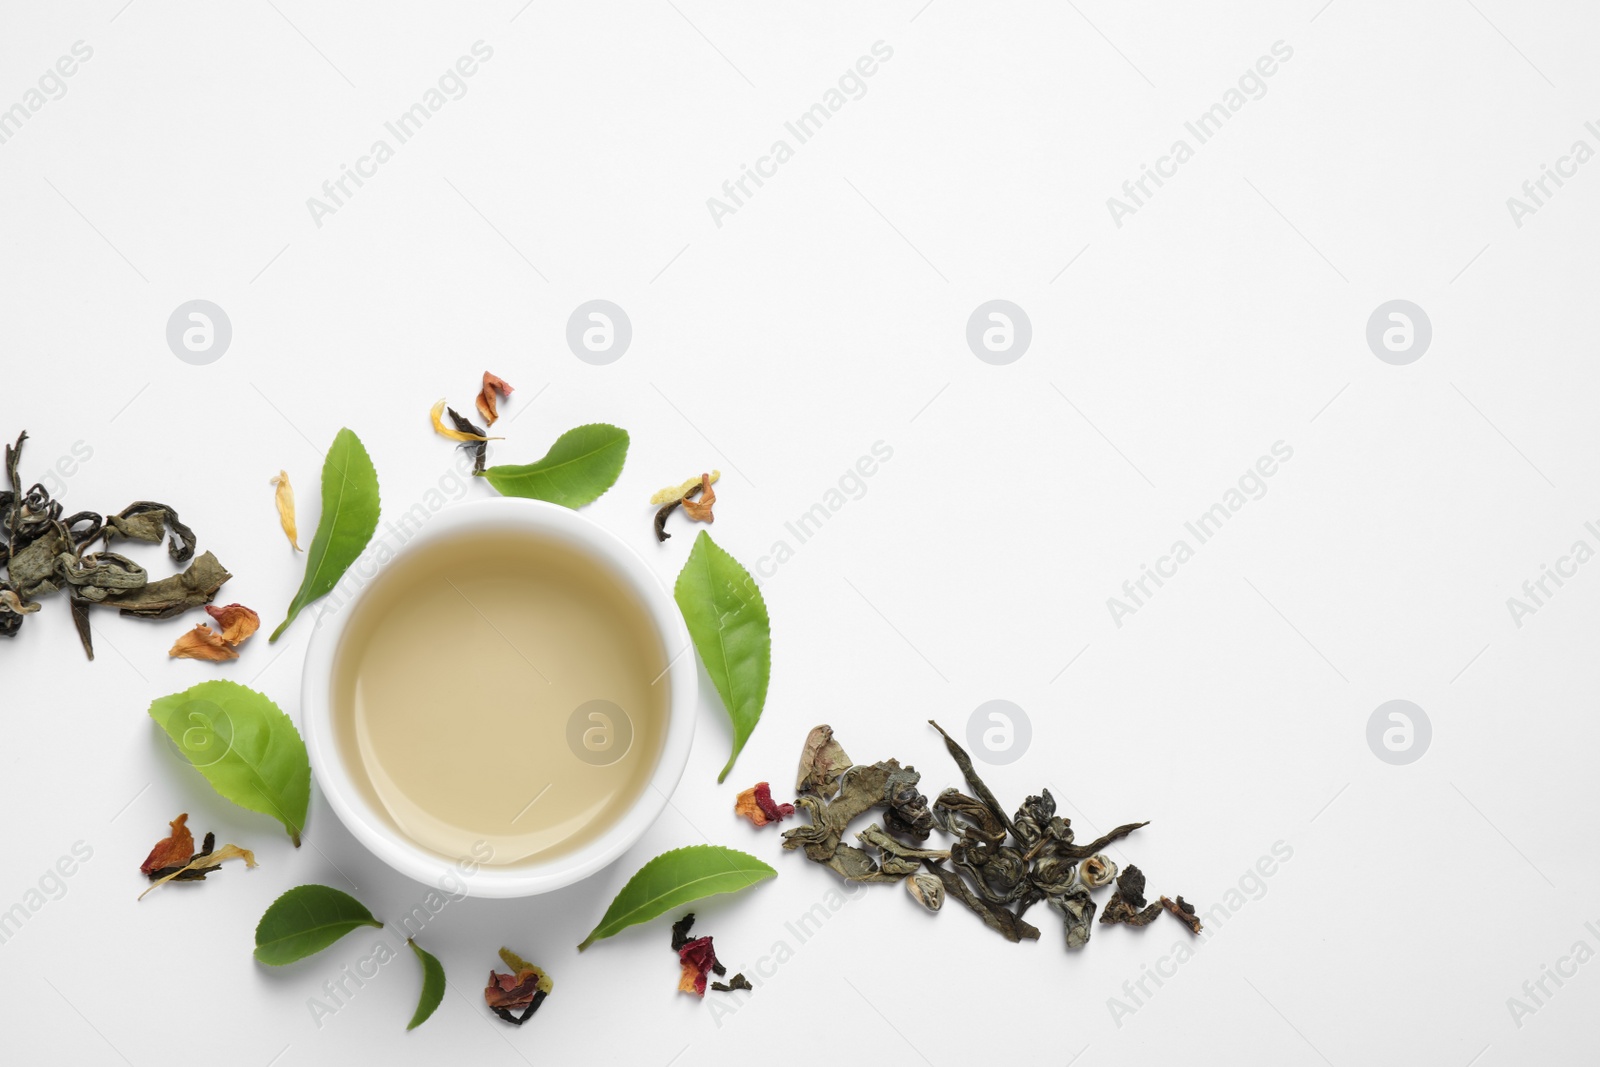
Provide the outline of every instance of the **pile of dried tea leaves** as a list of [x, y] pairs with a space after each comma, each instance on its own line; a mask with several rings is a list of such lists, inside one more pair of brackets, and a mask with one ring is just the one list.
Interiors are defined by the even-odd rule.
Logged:
[[[1047, 788], [1029, 798], [1010, 816], [977, 773], [967, 752], [932, 721], [972, 793], [946, 788], [931, 804], [918, 790], [919, 772], [892, 759], [868, 765], [853, 765], [828, 725], [814, 727], [803, 746], [795, 802], [812, 824], [784, 831], [784, 848], [803, 850], [807, 857], [857, 882], [903, 882], [914, 900], [930, 911], [939, 911], [947, 895], [961, 902], [1009, 942], [1039, 938], [1039, 930], [1023, 918], [1031, 906], [1045, 900], [1061, 917], [1069, 950], [1086, 945], [1098, 906], [1091, 893], [1115, 882], [1116, 887], [1100, 919], [1101, 924], [1145, 925], [1167, 910], [1197, 934], [1202, 927], [1193, 907], [1181, 897], [1146, 903], [1144, 874], [1131, 863], [1121, 874], [1101, 850], [1147, 823], [1128, 823], [1086, 844], [1077, 844], [1070, 819], [1057, 815], [1055, 801]], [[882, 810], [881, 820], [854, 835], [861, 848], [842, 840], [851, 821], [872, 810]], [[947, 849], [925, 847], [935, 827], [953, 839]]]
[[[38, 598], [65, 589], [69, 596], [73, 620], [88, 658], [94, 659], [89, 614], [92, 605], [118, 608], [124, 616], [165, 619], [210, 602], [231, 575], [209, 551], [195, 559], [196, 537], [169, 505], [139, 500], [111, 516], [84, 510], [64, 517], [62, 503], [53, 499], [40, 482], [24, 489], [19, 473], [22, 447], [28, 436], [25, 431], [4, 452], [9, 489], [0, 490], [0, 566], [7, 574], [0, 582], [0, 636], [15, 637], [26, 616], [39, 610]], [[108, 550], [117, 538], [157, 544], [168, 536], [167, 552], [175, 563], [190, 563], [185, 571], [151, 582], [145, 569], [126, 557]]]

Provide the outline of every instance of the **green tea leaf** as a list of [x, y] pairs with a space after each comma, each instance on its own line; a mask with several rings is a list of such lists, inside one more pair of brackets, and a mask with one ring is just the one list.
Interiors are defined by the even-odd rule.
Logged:
[[418, 1005], [413, 1017], [407, 1027], [408, 1031], [414, 1029], [428, 1019], [442, 1000], [446, 986], [445, 972], [439, 960], [418, 946], [414, 940], [408, 940], [408, 944], [419, 959], [423, 969], [423, 982]]
[[281, 822], [298, 848], [310, 798], [310, 772], [307, 750], [291, 719], [263, 694], [228, 680], [210, 680], [152, 702], [148, 714], [162, 727], [181, 752], [221, 796], [249, 810], [271, 816]]
[[539, 499], [575, 509], [598, 498], [615, 483], [622, 470], [629, 444], [629, 436], [625, 430], [603, 423], [581, 425], [561, 435], [542, 459], [522, 466], [497, 465], [479, 473], [502, 495]]
[[361, 926], [383, 927], [365, 907], [345, 892], [327, 886], [312, 884], [290, 889], [278, 897], [263, 915], [256, 928], [255, 958], [262, 963], [274, 966], [285, 965], [315, 954]]
[[697, 845], [669, 851], [649, 861], [628, 882], [618, 894], [597, 926], [578, 947], [581, 951], [597, 940], [609, 937], [630, 925], [644, 922], [704, 897], [741, 890], [777, 874], [772, 867], [745, 853], [715, 845]]
[[701, 530], [674, 587], [674, 596], [687, 624], [693, 642], [733, 724], [733, 748], [717, 781], [724, 781], [761, 716], [770, 678], [771, 654], [770, 622], [765, 602], [753, 578], [733, 557], [716, 545], [707, 533]]
[[287, 616], [269, 638], [274, 643], [305, 606], [329, 593], [366, 547], [376, 529], [380, 512], [379, 486], [374, 465], [358, 437], [346, 427], [340, 430], [326, 455], [321, 478], [322, 511], [314, 537], [306, 555], [306, 570], [301, 586], [289, 607]]

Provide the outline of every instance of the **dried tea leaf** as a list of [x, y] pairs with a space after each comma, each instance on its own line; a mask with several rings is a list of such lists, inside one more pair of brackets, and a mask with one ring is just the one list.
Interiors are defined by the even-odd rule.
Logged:
[[833, 797], [839, 778], [852, 763], [842, 746], [834, 737], [830, 726], [824, 724], [813, 728], [808, 735], [802, 750], [796, 784], [796, 792], [802, 794], [810, 793], [825, 799]]
[[89, 612], [90, 602], [82, 597], [74, 589], [69, 599], [73, 622], [89, 661], [94, 661], [94, 655]]
[[161, 869], [184, 866], [194, 856], [194, 841], [192, 833], [187, 827], [187, 813], [183, 813], [170, 822], [170, 835], [156, 844], [140, 867], [141, 873], [154, 877]]
[[245, 862], [247, 869], [258, 867], [252, 851], [231, 844], [225, 845], [220, 850], [210, 851], [209, 842], [214, 838], [208, 834], [208, 849], [178, 870], [163, 876], [141, 893], [138, 899], [142, 899], [155, 889], [175, 879], [189, 880], [189, 876], [193, 875], [193, 880], [203, 880], [207, 874], [219, 867], [225, 861], [231, 859], [241, 859]]
[[106, 606], [118, 608], [124, 616], [158, 619], [170, 618], [210, 602], [222, 585], [232, 577], [209, 550], [194, 560], [185, 571], [126, 592], [112, 592], [98, 602]]
[[742, 972], [736, 974], [727, 982], [713, 982], [710, 988], [716, 991], [725, 992], [731, 992], [737, 990], [753, 991], [754, 987]]
[[670, 539], [672, 535], [666, 532], [665, 525], [672, 512], [682, 504], [682, 499], [675, 499], [665, 504], [657, 511], [654, 522], [654, 529], [658, 544]]
[[325, 949], [347, 934], [365, 925], [380, 928], [384, 925], [372, 916], [369, 910], [349, 895], [333, 887], [311, 884], [290, 889], [278, 897], [263, 915], [256, 928], [254, 957], [260, 962], [274, 966], [291, 963]]
[[476, 476], [485, 478], [502, 495], [538, 499], [574, 508], [590, 503], [609, 489], [621, 474], [629, 445], [627, 431], [607, 424], [597, 423], [577, 427], [561, 435], [542, 459], [526, 465], [497, 465]]
[[240, 604], [235, 603], [220, 608], [215, 606], [208, 605], [205, 610], [217, 623], [221, 628], [221, 639], [229, 645], [237, 646], [256, 632], [260, 625], [259, 615], [251, 609]]
[[1190, 929], [1192, 933], [1198, 935], [1202, 929], [1202, 925], [1194, 907], [1186, 902], [1181, 895], [1174, 900], [1164, 896], [1159, 897], [1159, 904], [1185, 924]]
[[1109, 884], [1117, 878], [1118, 866], [1103, 854], [1097, 854], [1082, 861], [1080, 868], [1080, 875], [1084, 884], [1091, 889], [1097, 889]]
[[514, 391], [511, 385], [492, 373], [485, 371], [482, 380], [482, 388], [475, 401], [477, 409], [487, 425], [492, 427], [499, 417], [497, 401], [501, 397], [507, 397]]
[[211, 680], [152, 702], [149, 713], [219, 794], [246, 809], [271, 816], [281, 822], [298, 848], [309, 804], [310, 769], [305, 745], [291, 719], [263, 694], [231, 681]]
[[192, 558], [196, 545], [196, 537], [192, 530], [180, 521], [175, 510], [167, 505], [151, 501], [136, 501], [118, 514], [106, 517], [104, 533], [108, 545], [114, 536], [119, 535], [135, 540], [153, 543], [161, 541], [164, 531], [170, 529], [172, 535], [168, 545], [168, 553], [175, 562], [185, 562]]
[[455, 412], [453, 408], [447, 408], [447, 414], [458, 431], [482, 439], [468, 440], [457, 446], [474, 458], [474, 475], [485, 471], [488, 438], [483, 436], [485, 432], [467, 419]]
[[1086, 887], [1080, 884], [1073, 887], [1067, 892], [1049, 897], [1051, 905], [1062, 914], [1066, 944], [1068, 950], [1081, 948], [1089, 941], [1092, 931], [1092, 925], [1097, 906]]
[[457, 429], [446, 427], [443, 420], [446, 408], [446, 399], [441, 399], [430, 409], [430, 418], [434, 431], [442, 436], [458, 442], [479, 442], [489, 440], [485, 435], [466, 432]]
[[702, 474], [698, 500], [686, 495], [681, 502], [683, 512], [693, 521], [699, 521], [709, 524], [715, 522], [712, 510], [716, 500], [715, 494], [711, 487], [709, 474]]
[[1144, 893], [1146, 878], [1137, 866], [1129, 864], [1116, 879], [1117, 888], [1100, 919], [1101, 924], [1123, 924], [1138, 927], [1147, 925], [1163, 912], [1163, 906], [1158, 903], [1146, 904]]
[[736, 799], [735, 813], [748, 819], [757, 827], [780, 821], [784, 818], [795, 814], [795, 807], [791, 804], [778, 804], [772, 798], [769, 783], [763, 781], [739, 793]]
[[445, 972], [439, 960], [431, 954], [420, 948], [413, 939], [408, 939], [407, 943], [417, 958], [423, 970], [423, 980], [418, 1003], [413, 1016], [406, 1028], [409, 1032], [419, 1026], [431, 1016], [442, 1000], [446, 986]]
[[225, 642], [222, 635], [205, 624], [198, 624], [195, 628], [180, 636], [169, 650], [169, 657], [219, 662], [237, 659], [239, 654]]
[[1010, 834], [1020, 840], [1021, 836], [993, 794], [977, 774], [971, 759], [964, 749], [933, 720], [928, 721], [943, 737], [948, 751], [957, 764], [974, 795], [989, 809]]
[[678, 485], [665, 487], [657, 491], [650, 499], [650, 504], [654, 506], [682, 500], [689, 492], [701, 487], [704, 479], [708, 478], [710, 483], [715, 484], [720, 478], [720, 471], [714, 470], [707, 475], [693, 476]]
[[729, 716], [733, 728], [732, 751], [717, 781], [724, 780], [761, 717], [770, 679], [771, 665], [771, 629], [766, 604], [756, 583], [743, 566], [701, 530], [675, 584], [674, 597], [684, 617], [693, 642]]
[[744, 853], [715, 845], [698, 845], [671, 850], [649, 861], [634, 874], [612, 902], [600, 922], [578, 947], [580, 952], [598, 940], [609, 937], [631, 925], [647, 921], [703, 897], [742, 890], [776, 874], [774, 868]]
[[942, 906], [945, 896], [944, 883], [935, 875], [922, 870], [907, 877], [905, 883], [908, 893], [917, 903], [930, 912], [938, 912]]
[[695, 920], [695, 914], [690, 912], [672, 926], [672, 937], [671, 948], [676, 952], [691, 940], [688, 933]]
[[38, 602], [24, 604], [15, 592], [9, 589], [0, 589], [0, 612], [8, 612], [20, 615], [36, 613], [40, 610], [41, 606]]
[[275, 501], [282, 528], [295, 551], [301, 551], [298, 541], [294, 493], [287, 471], [280, 470], [279, 474], [270, 480], [270, 484], [276, 486]]
[[376, 529], [380, 512], [379, 482], [372, 461], [358, 437], [347, 428], [340, 429], [327, 453], [321, 475], [321, 515], [307, 555], [304, 579], [288, 609], [286, 617], [268, 640], [274, 643], [304, 607], [328, 593], [366, 547]]
[[1051, 854], [1062, 859], [1070, 859], [1076, 861], [1090, 858], [1101, 852], [1107, 845], [1128, 835], [1148, 824], [1148, 820], [1136, 823], [1125, 824], [1084, 845], [1063, 845], [1046, 843]]
[[925, 868], [940, 879], [946, 890], [978, 915], [987, 925], [1009, 941], [1016, 943], [1023, 939], [1037, 940], [1040, 934], [1039, 930], [1003, 907], [990, 904], [978, 898], [956, 872], [929, 861]]

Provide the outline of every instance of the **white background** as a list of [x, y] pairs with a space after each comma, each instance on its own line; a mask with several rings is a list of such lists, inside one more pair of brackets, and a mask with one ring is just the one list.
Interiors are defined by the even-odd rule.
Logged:
[[[0, 909], [18, 901], [79, 840], [94, 854], [0, 951], [8, 1058], [156, 1065], [204, 1047], [234, 1063], [473, 1062], [799, 1063], [841, 1046], [902, 1062], [1353, 1064], [1574, 1062], [1589, 1051], [1600, 965], [1586, 964], [1519, 1026], [1506, 1004], [1596, 921], [1594, 655], [1600, 564], [1589, 564], [1518, 628], [1505, 602], [1597, 520], [1592, 241], [1600, 164], [1583, 169], [1519, 229], [1505, 200], [1565, 153], [1595, 112], [1594, 14], [1575, 5], [1476, 0], [1181, 4], [721, 3], [389, 5], [106, 1], [0, 10], [0, 108], [16, 102], [80, 39], [94, 55], [0, 150], [1, 437], [27, 428], [29, 481], [82, 441], [93, 456], [64, 481], [67, 510], [169, 500], [236, 576], [220, 594], [278, 622], [301, 573], [276, 524], [268, 477], [285, 467], [300, 490], [304, 538], [315, 528], [319, 450], [346, 424], [370, 447], [390, 518], [422, 500], [453, 464], [425, 411], [442, 394], [464, 408], [485, 368], [516, 385], [499, 461], [531, 461], [571, 425], [608, 420], [633, 435], [621, 481], [585, 513], [632, 542], [670, 582], [694, 529], [656, 546], [645, 500], [657, 486], [718, 466], [717, 540], [751, 566], [880, 439], [894, 458], [765, 584], [776, 644], [767, 713], [727, 784], [715, 786], [729, 731], [707, 684], [694, 751], [674, 804], [623, 862], [543, 899], [451, 903], [421, 937], [449, 971], [451, 991], [430, 1023], [406, 1035], [419, 976], [399, 958], [318, 1028], [307, 1002], [383, 935], [365, 930], [302, 964], [270, 971], [251, 960], [254, 921], [278, 892], [306, 881], [345, 887], [392, 920], [427, 894], [365, 853], [315, 796], [306, 847], [222, 800], [172, 754], [145, 713], [151, 699], [213, 676], [251, 683], [295, 714], [309, 619], [225, 667], [165, 658], [187, 625], [96, 616], [101, 655], [85, 663], [59, 596], [0, 650], [5, 830]], [[1189, 936], [1166, 917], [1144, 931], [1103, 927], [1072, 957], [1046, 907], [1038, 944], [1007, 945], [955, 905], [929, 918], [894, 887], [870, 887], [802, 943], [785, 927], [836, 887], [836, 879], [730, 815], [736, 789], [766, 777], [785, 791], [806, 729], [830, 721], [853, 757], [914, 762], [930, 795], [959, 778], [924, 719], [962, 729], [975, 706], [998, 697], [1022, 705], [1034, 725], [1030, 751], [988, 778], [1009, 804], [1051, 782], [1079, 830], [1153, 820], [1113, 855], [1205, 908], [1224, 899], [1281, 840], [1293, 858], [1130, 1015], [1107, 1003]], [[695, 910], [730, 966], [751, 971], [783, 941], [794, 951], [731, 1016], [678, 993], [666, 919], [574, 952], [630, 870], [659, 851], [708, 839], [767, 858], [777, 880]], [[1105, 603], [1280, 440], [1294, 457], [1154, 598], [1116, 627]], [[1145, 207], [1116, 227], [1105, 204], [1280, 39], [1294, 55]], [[305, 204], [480, 39], [494, 58], [320, 228]], [[717, 227], [705, 205], [881, 39], [894, 56], [752, 199]], [[179, 811], [262, 861], [136, 902], [139, 862]], [[479, 990], [502, 942], [549, 969], [557, 992], [521, 1031], [488, 1017]], [[180, 363], [164, 341], [168, 314], [194, 297], [216, 301], [233, 321], [232, 347], [209, 367]], [[1409, 367], [1379, 362], [1364, 340], [1371, 311], [1395, 297], [1416, 301], [1433, 320], [1432, 348]], [[566, 318], [593, 297], [625, 307], [635, 336], [622, 360], [596, 368], [567, 351]], [[1033, 345], [1008, 367], [981, 363], [964, 341], [972, 309], [999, 297], [1027, 310]], [[1368, 716], [1397, 697], [1425, 708], [1435, 735], [1420, 762], [1390, 767], [1367, 748]]]

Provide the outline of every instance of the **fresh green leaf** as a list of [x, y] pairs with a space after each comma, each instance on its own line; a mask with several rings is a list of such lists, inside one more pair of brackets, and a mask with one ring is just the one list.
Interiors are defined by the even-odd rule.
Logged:
[[290, 605], [286, 617], [268, 640], [274, 643], [305, 606], [329, 593], [366, 547], [376, 529], [380, 513], [379, 487], [376, 471], [369, 456], [358, 437], [347, 428], [340, 429], [326, 455], [321, 478], [322, 511], [314, 537], [306, 555], [306, 569], [302, 584]]
[[278, 897], [263, 915], [256, 928], [255, 958], [262, 963], [275, 966], [285, 965], [315, 954], [361, 926], [383, 927], [366, 907], [344, 892], [327, 886], [312, 884], [290, 889]]
[[414, 1029], [428, 1019], [442, 1000], [446, 986], [445, 972], [439, 960], [418, 946], [414, 940], [407, 940], [409, 945], [421, 963], [423, 971], [423, 981], [419, 1002], [413, 1017], [407, 1027], [408, 1031]]
[[615, 483], [622, 470], [629, 444], [629, 436], [625, 430], [603, 423], [579, 426], [561, 435], [542, 459], [526, 465], [498, 465], [478, 473], [503, 495], [543, 500], [575, 509], [598, 498]]
[[297, 848], [306, 818], [310, 794], [310, 768], [305, 746], [291, 719], [263, 694], [228, 680], [210, 680], [154, 701], [148, 712], [186, 757], [221, 796], [249, 810], [271, 816], [283, 824]]
[[777, 874], [772, 867], [745, 853], [715, 845], [697, 845], [669, 851], [649, 861], [628, 882], [618, 894], [597, 926], [578, 947], [581, 951], [597, 940], [609, 937], [628, 926], [647, 921], [704, 897], [741, 890]]
[[770, 621], [764, 600], [752, 576], [702, 530], [676, 582], [674, 594], [696, 648], [733, 724], [733, 745], [728, 762], [717, 779], [724, 781], [760, 718], [769, 685], [771, 661]]

